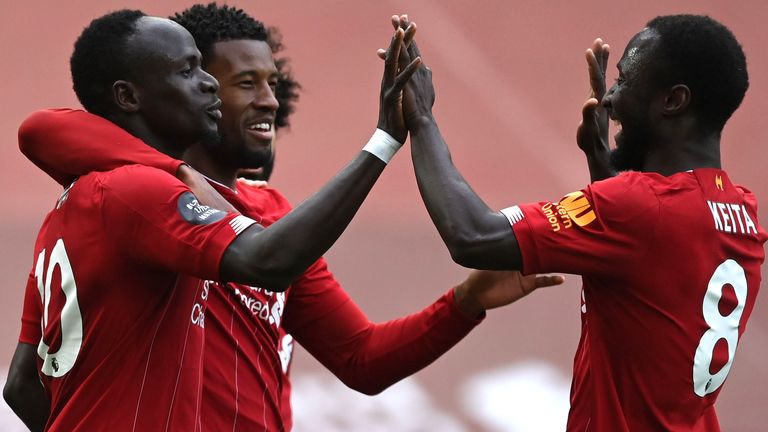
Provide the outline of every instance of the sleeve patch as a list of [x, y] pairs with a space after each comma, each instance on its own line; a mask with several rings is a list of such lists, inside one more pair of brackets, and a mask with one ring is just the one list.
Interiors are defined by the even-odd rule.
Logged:
[[191, 192], [185, 192], [178, 198], [178, 210], [183, 219], [188, 222], [195, 225], [207, 225], [222, 220], [227, 214], [226, 212], [200, 204], [195, 195]]

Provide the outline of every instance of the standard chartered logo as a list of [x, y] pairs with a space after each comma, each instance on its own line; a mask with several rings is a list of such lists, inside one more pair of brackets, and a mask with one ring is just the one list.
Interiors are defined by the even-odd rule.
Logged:
[[253, 316], [265, 321], [274, 326], [279, 328], [281, 321], [286, 297], [284, 292], [277, 293], [266, 291], [257, 287], [251, 287], [239, 285], [230, 285], [233, 292], [240, 302]]

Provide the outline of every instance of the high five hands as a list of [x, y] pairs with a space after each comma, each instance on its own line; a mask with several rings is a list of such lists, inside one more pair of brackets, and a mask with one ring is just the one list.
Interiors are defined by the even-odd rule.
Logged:
[[[404, 125], [405, 129], [402, 134], [394, 137], [405, 136], [408, 131], [415, 135], [422, 123], [432, 121], [432, 109], [435, 99], [431, 69], [425, 65], [415, 40], [416, 24], [409, 21], [407, 15], [391, 16], [391, 22], [396, 32], [387, 50], [381, 49], [377, 51], [378, 56], [385, 61], [385, 77], [382, 84], [381, 112], [385, 112], [392, 119], [390, 124]], [[564, 282], [564, 277], [557, 275], [523, 275], [517, 271], [505, 271], [473, 270], [464, 281], [455, 287], [454, 292], [456, 306], [468, 316], [476, 317], [486, 310], [497, 308], [513, 303], [538, 288], [559, 285]], [[396, 83], [385, 90], [391, 81]], [[603, 81], [603, 95], [605, 86]], [[400, 90], [400, 94], [393, 93]]]
[[410, 80], [421, 64], [421, 59], [417, 56], [412, 60], [405, 54], [405, 47], [411, 44], [416, 31], [416, 24], [402, 28], [398, 25], [387, 50], [379, 49], [378, 54], [385, 62], [384, 74], [382, 79], [380, 95], [380, 107], [377, 128], [386, 132], [399, 142], [404, 143], [407, 136], [407, 129], [403, 114], [403, 89], [406, 84]]
[[[400, 109], [407, 129], [412, 133], [420, 126], [420, 122], [431, 120], [435, 96], [434, 88], [432, 84], [432, 70], [425, 65], [417, 44], [414, 37], [417, 26], [415, 22], [410, 22], [407, 15], [393, 15], [390, 20], [395, 30], [395, 37], [400, 30], [405, 32], [406, 36], [402, 40], [402, 46], [397, 57], [390, 56], [389, 61], [394, 62], [398, 69], [403, 69], [403, 65], [407, 65], [404, 72], [418, 61], [418, 64], [409, 79], [404, 86], [398, 106], [392, 106], [393, 110]], [[389, 50], [378, 49], [377, 55], [386, 61], [388, 53], [393, 52], [391, 45]], [[408, 38], [409, 31], [412, 32]]]

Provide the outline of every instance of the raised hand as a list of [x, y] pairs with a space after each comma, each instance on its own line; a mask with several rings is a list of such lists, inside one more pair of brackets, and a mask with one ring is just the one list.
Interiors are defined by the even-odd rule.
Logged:
[[[423, 60], [422, 65], [416, 72], [403, 93], [403, 111], [406, 123], [410, 131], [417, 127], [418, 119], [431, 118], [431, 109], [434, 104], [435, 96], [431, 75], [431, 69], [423, 65]], [[410, 38], [406, 32], [403, 42], [405, 49], [400, 52], [399, 63], [408, 64], [414, 59], [421, 59], [419, 49], [411, 34]], [[416, 23], [410, 21], [407, 15], [392, 15], [391, 23], [395, 29], [407, 30], [412, 29], [415, 35]], [[385, 59], [386, 50], [379, 49], [377, 53], [380, 58]], [[408, 89], [415, 82], [417, 75], [419, 83], [412, 88]]]
[[403, 42], [405, 38], [412, 40], [417, 27], [413, 26], [404, 30], [400, 28], [396, 30], [389, 47], [384, 53], [385, 67], [381, 85], [379, 118], [377, 128], [383, 130], [401, 143], [405, 142], [407, 135], [407, 129], [403, 114], [403, 88], [417, 70], [421, 62], [419, 58], [411, 60], [400, 55], [404, 50]]
[[605, 80], [610, 48], [608, 44], [603, 43], [602, 39], [598, 38], [593, 42], [593, 46], [587, 50], [585, 54], [588, 67], [591, 94], [582, 107], [582, 120], [577, 130], [577, 144], [587, 157], [592, 182], [616, 175], [610, 166], [610, 148], [608, 138], [608, 114], [601, 104], [602, 100], [606, 93], [606, 85]]
[[564, 277], [557, 275], [533, 275], [523, 276], [519, 271], [504, 271], [472, 270], [465, 281], [455, 288], [455, 300], [458, 307], [469, 316], [476, 316], [486, 310], [493, 309], [513, 303], [538, 288], [559, 285], [564, 282]]

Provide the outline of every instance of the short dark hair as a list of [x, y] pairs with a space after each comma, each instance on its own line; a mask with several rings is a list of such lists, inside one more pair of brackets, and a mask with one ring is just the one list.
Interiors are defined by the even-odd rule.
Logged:
[[664, 85], [685, 84], [690, 88], [692, 94], [691, 107], [702, 121], [702, 126], [719, 132], [733, 113], [740, 106], [749, 85], [745, 53], [733, 34], [726, 26], [707, 16], [682, 14], [656, 17], [647, 23], [647, 27], [658, 32], [660, 39], [657, 52], [662, 60], [662, 69], [660, 73]]
[[129, 78], [129, 60], [126, 47], [128, 38], [136, 33], [136, 23], [142, 17], [146, 16], [142, 11], [123, 9], [105, 15], [92, 21], [83, 31], [76, 41], [70, 61], [70, 67], [74, 91], [84, 108], [91, 113], [104, 116], [110, 112], [113, 108], [111, 91], [112, 85], [117, 80]]
[[283, 49], [282, 38], [278, 30], [274, 28], [267, 29], [262, 22], [256, 20], [240, 9], [226, 5], [220, 6], [214, 2], [205, 5], [197, 4], [169, 18], [186, 28], [192, 35], [203, 56], [203, 64], [205, 68], [206, 58], [210, 59], [211, 49], [215, 43], [232, 40], [255, 40], [267, 42], [272, 51], [279, 74], [278, 82], [275, 95], [279, 103], [279, 107], [276, 114], [275, 123], [276, 128], [289, 126], [288, 118], [295, 110], [295, 104], [299, 97], [300, 84], [293, 78], [287, 58], [278, 58], [274, 56]]

